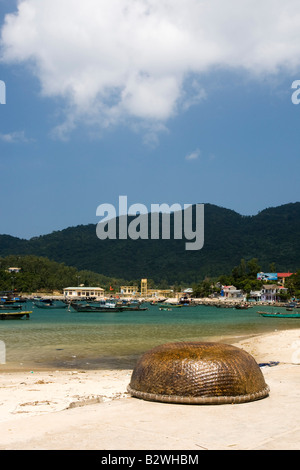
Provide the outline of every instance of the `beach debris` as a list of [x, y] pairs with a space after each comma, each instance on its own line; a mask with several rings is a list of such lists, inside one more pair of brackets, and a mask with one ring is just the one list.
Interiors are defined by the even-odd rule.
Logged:
[[279, 361], [272, 361], [264, 363], [259, 363], [259, 367], [266, 367], [266, 366], [270, 367], [277, 366], [279, 363]]

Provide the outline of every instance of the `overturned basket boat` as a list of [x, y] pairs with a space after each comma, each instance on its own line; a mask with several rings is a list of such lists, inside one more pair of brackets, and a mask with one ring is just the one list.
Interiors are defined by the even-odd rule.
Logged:
[[195, 404], [211, 404], [242, 403], [261, 399], [269, 395], [269, 388], [266, 384], [262, 373], [254, 358], [245, 351], [231, 345], [209, 342], [184, 342], [182, 343], [168, 343], [154, 348], [142, 355], [133, 371], [128, 391], [132, 396], [146, 400], [172, 403]]

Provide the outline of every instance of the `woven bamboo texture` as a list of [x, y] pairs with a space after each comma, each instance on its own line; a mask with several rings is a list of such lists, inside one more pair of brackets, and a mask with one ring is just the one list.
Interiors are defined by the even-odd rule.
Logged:
[[181, 343], [168, 343], [154, 348], [142, 355], [134, 370], [127, 390], [132, 396], [146, 400], [174, 403], [199, 404], [213, 404], [242, 403], [263, 398], [269, 395], [269, 388], [266, 384], [262, 373], [254, 358], [245, 351], [231, 345], [208, 342], [185, 342]]

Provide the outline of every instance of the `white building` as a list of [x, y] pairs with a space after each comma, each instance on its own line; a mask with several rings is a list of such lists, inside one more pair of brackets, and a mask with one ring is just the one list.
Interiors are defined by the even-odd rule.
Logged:
[[280, 293], [283, 294], [287, 294], [288, 290], [289, 289], [282, 287], [284, 286], [279, 286], [275, 284], [271, 284], [273, 285], [263, 285], [263, 287], [261, 291], [261, 300], [264, 301], [271, 302], [280, 301]]
[[21, 268], [17, 267], [9, 267], [7, 271], [11, 273], [19, 273], [21, 270]]
[[104, 289], [103, 289], [99, 287], [66, 287], [68, 288], [64, 288], [64, 296], [66, 300], [70, 300], [90, 298], [103, 299], [104, 297]]
[[261, 299], [261, 295], [262, 295], [261, 291], [255, 291], [251, 290], [250, 293], [249, 297], [254, 300], [256, 301], [260, 301]]
[[222, 288], [221, 295], [227, 299], [232, 299], [230, 300], [236, 299], [240, 299], [245, 300], [245, 298], [244, 294], [242, 290], [236, 289], [236, 287], [231, 285], [232, 286], [223, 286]]

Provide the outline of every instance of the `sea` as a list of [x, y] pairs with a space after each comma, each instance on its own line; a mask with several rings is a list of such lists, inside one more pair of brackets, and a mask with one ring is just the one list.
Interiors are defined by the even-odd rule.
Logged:
[[159, 306], [143, 305], [149, 309], [144, 311], [108, 312], [77, 312], [70, 307], [63, 309], [38, 309], [30, 301], [22, 309], [32, 311], [29, 319], [9, 320], [0, 321], [0, 342], [5, 351], [5, 363], [0, 364], [0, 370], [65, 370], [79, 369], [83, 370], [112, 369], [133, 369], [140, 356], [148, 350], [158, 345], [170, 342], [199, 341], [215, 341], [233, 344], [246, 337], [282, 330], [299, 328], [300, 319], [268, 318], [260, 316], [257, 311], [286, 310], [270, 307], [255, 306], [246, 310], [201, 305], [190, 307], [175, 308], [170, 311], [159, 310]]

